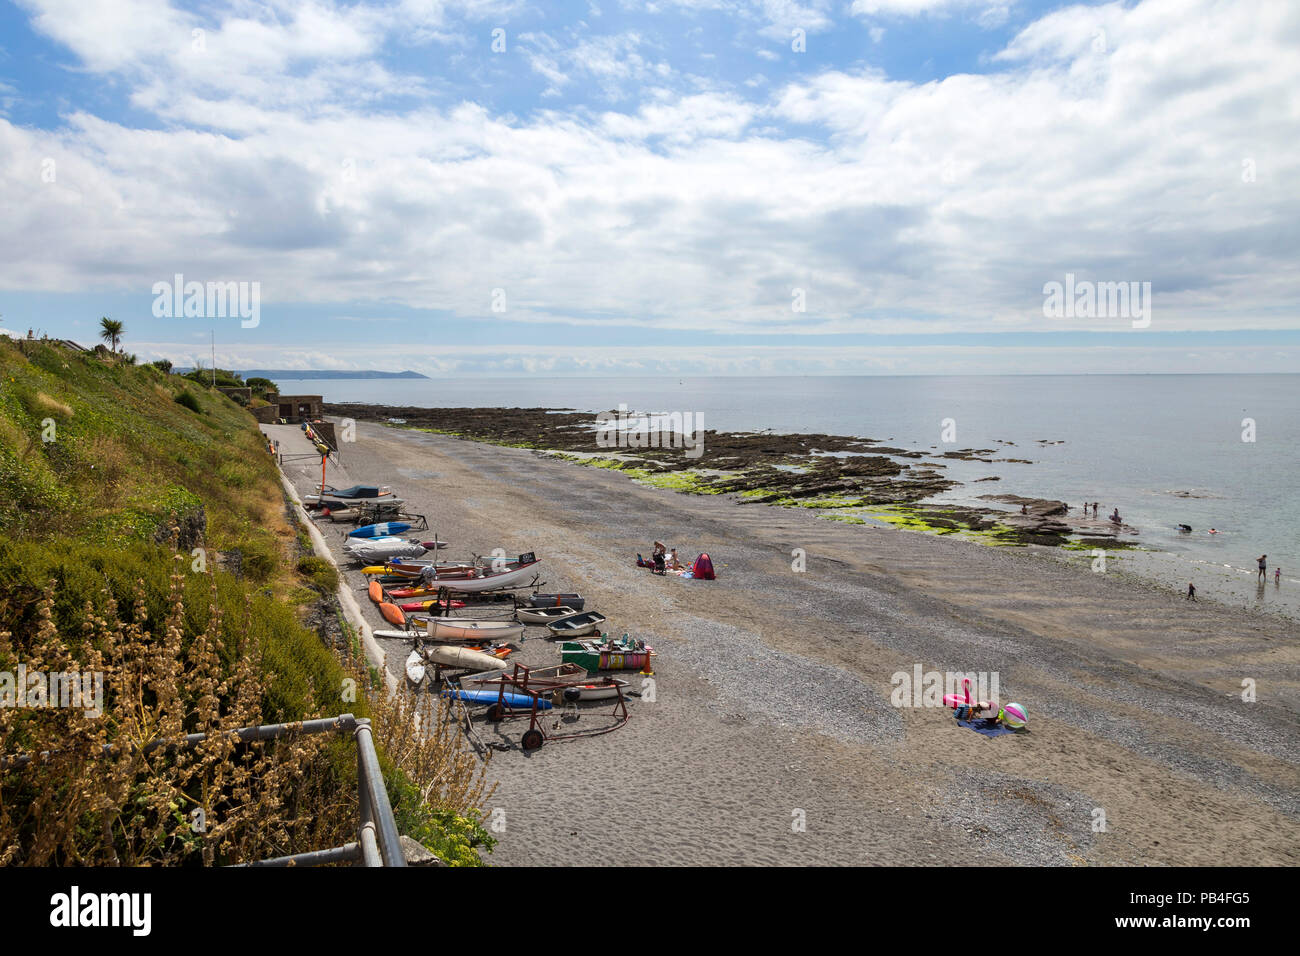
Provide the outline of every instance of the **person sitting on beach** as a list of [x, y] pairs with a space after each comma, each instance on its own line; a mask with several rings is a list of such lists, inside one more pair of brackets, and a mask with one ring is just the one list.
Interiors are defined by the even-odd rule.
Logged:
[[665, 574], [665, 556], [667, 549], [665, 545], [660, 542], [654, 541], [654, 548], [652, 556], [654, 565], [652, 573]]
[[670, 552], [666, 560], [668, 569], [679, 571], [683, 569], [683, 567], [680, 563], [677, 555], [677, 551], [674, 547]]

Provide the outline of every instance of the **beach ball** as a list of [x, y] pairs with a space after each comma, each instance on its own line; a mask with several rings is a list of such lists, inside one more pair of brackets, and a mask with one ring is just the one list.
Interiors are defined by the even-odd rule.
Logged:
[[1008, 704], [1003, 708], [1000, 716], [1003, 724], [1013, 729], [1018, 729], [1024, 727], [1027, 721], [1027, 713], [1025, 709], [1022, 705], [1013, 702]]

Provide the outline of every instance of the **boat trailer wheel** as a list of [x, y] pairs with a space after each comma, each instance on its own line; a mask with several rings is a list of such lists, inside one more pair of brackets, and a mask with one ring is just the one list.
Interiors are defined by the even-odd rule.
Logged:
[[492, 705], [487, 712], [487, 716], [489, 720], [496, 722], [504, 719], [505, 713], [504, 706], [499, 703]]
[[538, 749], [543, 745], [544, 737], [541, 731], [536, 729], [531, 729], [523, 735], [521, 743], [524, 750], [529, 751]]

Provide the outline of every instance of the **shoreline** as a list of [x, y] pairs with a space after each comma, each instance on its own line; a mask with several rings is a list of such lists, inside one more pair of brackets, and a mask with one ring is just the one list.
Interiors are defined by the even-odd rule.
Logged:
[[[958, 843], [986, 863], [1073, 865], [1300, 863], [1300, 852], [1287, 837], [1300, 815], [1300, 760], [1293, 733], [1300, 703], [1300, 656], [1283, 621], [1182, 599], [1112, 574], [1096, 576], [1019, 548], [1000, 548], [817, 519], [804, 508], [750, 508], [718, 495], [679, 495], [524, 450], [360, 423], [354, 445], [345, 446], [342, 480], [388, 483], [429, 520], [452, 554], [535, 550], [544, 562], [546, 590], [577, 590], [609, 618], [609, 632], [643, 638], [656, 648], [657, 702], [634, 700], [628, 727], [603, 737], [548, 745], [530, 755], [518, 750], [519, 726], [484, 727], [503, 748], [490, 765], [505, 829], [488, 863], [538, 865], [580, 861], [596, 845], [609, 862], [765, 864], [857, 863], [948, 864]], [[998, 673], [1003, 696], [1029, 708], [1031, 734], [992, 741], [961, 729], [935, 708], [890, 707], [891, 675], [927, 670]], [[635, 567], [635, 554], [654, 538], [713, 555], [720, 579], [713, 583], [657, 578]], [[511, 659], [544, 666], [559, 659], [556, 649], [532, 630]], [[410, 645], [382, 640], [396, 674]], [[320, 476], [312, 468], [285, 469], [301, 490]], [[1240, 701], [1243, 676], [1260, 681], [1258, 703]], [[807, 551], [807, 573], [792, 572], [792, 549]], [[1111, 821], [1104, 834], [1092, 830], [1096, 807]], [[790, 829], [796, 809], [806, 814], [806, 830]]]
[[[1138, 530], [1100, 518], [1076, 517], [1067, 502], [1010, 494], [978, 493], [978, 489], [940, 474], [946, 460], [1033, 464], [1028, 459], [999, 457], [1015, 445], [998, 439], [999, 449], [964, 449], [940, 452], [891, 446], [875, 439], [813, 433], [704, 432], [705, 453], [699, 460], [684, 457], [680, 448], [594, 450], [593, 414], [552, 408], [436, 408], [355, 403], [325, 403], [326, 413], [408, 430], [533, 451], [583, 466], [619, 471], [634, 481], [691, 495], [739, 495], [745, 503], [808, 509], [828, 520], [861, 525], [877, 524], [939, 536], [950, 535], [990, 546], [1052, 549], [1061, 560], [1094, 564], [1097, 548], [1105, 552], [1105, 566], [1118, 565], [1169, 591], [1185, 595], [1188, 580], [1197, 584], [1198, 599], [1300, 621], [1300, 578], [1285, 578], [1286, 590], [1269, 583], [1262, 590], [1242, 576], [1248, 570], [1187, 558], [1143, 541]], [[966, 503], [948, 501], [960, 490]], [[814, 481], [803, 482], [812, 462]], [[1023, 503], [1028, 515], [1013, 510]]]

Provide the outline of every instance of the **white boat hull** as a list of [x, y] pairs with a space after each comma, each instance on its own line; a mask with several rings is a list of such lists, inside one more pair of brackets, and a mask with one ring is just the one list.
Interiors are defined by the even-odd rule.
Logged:
[[522, 624], [511, 621], [471, 621], [452, 618], [432, 618], [427, 621], [427, 635], [434, 640], [451, 641], [510, 641], [521, 637], [525, 628]]
[[516, 569], [495, 574], [491, 573], [473, 577], [458, 577], [434, 580], [436, 585], [446, 587], [449, 591], [463, 593], [475, 593], [503, 588], [522, 587], [536, 575], [539, 562], [533, 562]]

